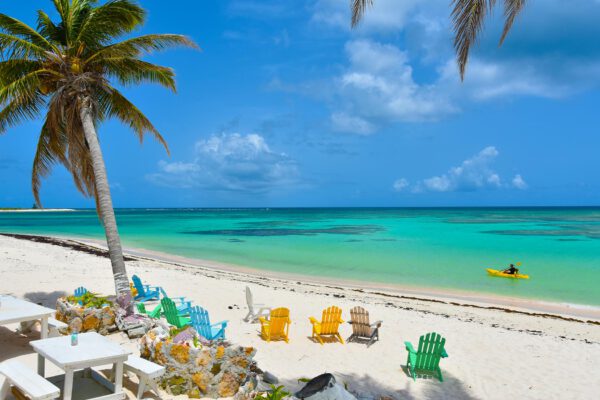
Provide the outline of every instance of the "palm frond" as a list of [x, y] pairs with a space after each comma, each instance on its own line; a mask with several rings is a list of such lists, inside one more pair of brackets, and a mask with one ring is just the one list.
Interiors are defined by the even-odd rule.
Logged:
[[103, 60], [102, 64], [108, 76], [116, 78], [120, 84], [127, 86], [146, 82], [160, 84], [176, 93], [176, 88], [173, 69], [166, 67], [157, 65], [137, 59], [131, 58], [117, 58], [115, 59], [107, 59]]
[[47, 71], [42, 69], [43, 70], [36, 70], [22, 76], [10, 83], [0, 87], [0, 105], [12, 99], [17, 99], [26, 101], [28, 98], [32, 98], [39, 93], [40, 80], [40, 76], [51, 71]]
[[48, 51], [55, 50], [54, 46], [45, 38], [41, 34], [31, 27], [17, 19], [11, 17], [7, 15], [0, 13], [0, 29], [10, 35], [21, 37], [28, 40], [36, 46]]
[[452, 17], [455, 35], [454, 43], [461, 80], [464, 79], [465, 72], [471, 46], [475, 43], [478, 35], [482, 29], [484, 20], [487, 12], [494, 6], [496, 0], [453, 0], [454, 7], [452, 11]]
[[94, 43], [101, 45], [114, 38], [130, 32], [143, 23], [146, 16], [145, 10], [135, 3], [129, 0], [112, 0], [101, 6], [92, 9], [79, 30], [76, 41], [89, 44]]
[[41, 207], [40, 192], [42, 181], [45, 178], [51, 173], [53, 166], [60, 162], [69, 169], [68, 161], [66, 157], [67, 145], [67, 141], [64, 134], [64, 130], [59, 127], [53, 119], [57, 116], [53, 113], [49, 113], [41, 130], [33, 162], [31, 184], [32, 182], [32, 190], [36, 204]]
[[352, 16], [351, 25], [353, 28], [358, 25], [360, 21], [361, 21], [368, 6], [372, 6], [375, 0], [352, 0], [351, 6]]
[[52, 21], [50, 17], [43, 10], [38, 10], [38, 16], [37, 20], [38, 24], [38, 30], [47, 40], [51, 42], [64, 44], [66, 41], [64, 29], [59, 25], [55, 25]]
[[0, 53], [4, 59], [19, 58], [28, 58], [32, 56], [39, 57], [43, 57], [46, 53], [45, 49], [25, 39], [18, 36], [0, 32]]
[[96, 97], [100, 98], [99, 105], [102, 109], [103, 113], [107, 117], [114, 117], [130, 127], [138, 137], [141, 143], [146, 133], [152, 134], [158, 142], [162, 144], [169, 155], [169, 150], [168, 145], [162, 136], [145, 115], [132, 103], [116, 89], [111, 87], [106, 87], [105, 94], [100, 94]]
[[32, 72], [44, 68], [40, 61], [24, 59], [13, 58], [0, 62], [0, 88], [11, 83], [25, 75]]
[[43, 98], [40, 94], [32, 97], [25, 97], [12, 99], [0, 112], [0, 134], [5, 133], [8, 128], [16, 126], [28, 120], [32, 120], [36, 118], [40, 115], [41, 110], [45, 103]]
[[190, 39], [183, 35], [167, 34], [150, 34], [133, 38], [107, 46], [101, 49], [88, 57], [86, 62], [89, 63], [98, 59], [124, 57], [139, 57], [146, 53], [164, 50], [171, 47], [180, 46], [198, 48], [198, 46]]
[[503, 44], [513, 24], [516, 17], [522, 10], [525, 4], [526, 0], [504, 0], [504, 7], [505, 23], [502, 35], [500, 40], [499, 45]]

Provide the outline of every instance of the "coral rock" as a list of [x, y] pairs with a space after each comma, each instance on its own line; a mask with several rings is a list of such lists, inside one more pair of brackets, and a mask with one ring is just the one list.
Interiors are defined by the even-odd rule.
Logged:
[[236, 394], [240, 386], [239, 382], [234, 375], [226, 371], [223, 375], [219, 384], [218, 393], [220, 397], [230, 397]]
[[175, 360], [182, 364], [184, 364], [188, 362], [189, 361], [190, 351], [188, 346], [177, 344], [173, 344], [171, 347], [170, 354]]

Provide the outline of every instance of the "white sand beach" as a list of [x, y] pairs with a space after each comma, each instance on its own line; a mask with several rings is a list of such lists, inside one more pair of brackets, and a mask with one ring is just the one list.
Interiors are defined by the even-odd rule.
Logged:
[[[302, 387], [296, 379], [330, 372], [353, 390], [402, 399], [595, 399], [600, 391], [600, 319], [592, 308], [589, 315], [566, 315], [554, 317], [531, 311], [487, 308], [490, 304], [430, 298], [418, 299], [414, 296], [371, 288], [359, 289], [323, 283], [310, 283], [258, 274], [186, 265], [180, 261], [168, 262], [130, 255], [137, 260], [127, 262], [129, 274], [138, 274], [146, 282], [162, 285], [169, 294], [186, 296], [207, 309], [214, 320], [228, 319], [227, 337], [230, 341], [259, 349], [255, 358], [259, 367], [274, 374], [292, 391]], [[54, 307], [56, 298], [82, 285], [95, 292], [109, 294], [114, 292], [110, 264], [107, 259], [82, 251], [45, 243], [0, 236], [0, 292]], [[320, 317], [322, 308], [335, 304], [344, 310], [343, 319], [349, 319], [349, 309], [359, 304], [368, 309], [373, 320], [383, 320], [380, 341], [368, 348], [363, 344], [315, 343], [309, 339], [311, 331], [309, 316]], [[411, 380], [403, 369], [407, 356], [404, 340], [417, 344], [419, 336], [432, 331], [440, 332], [447, 340], [446, 347], [449, 357], [440, 363], [446, 382], [429, 379]], [[250, 286], [257, 302], [291, 308], [290, 344], [282, 342], [265, 343], [259, 336], [259, 325], [242, 321], [246, 314], [244, 286]], [[14, 332], [15, 326], [1, 326], [0, 331], [0, 361], [15, 357], [33, 366], [37, 359], [27, 342], [36, 336], [22, 337]], [[134, 349], [136, 344], [119, 333], [109, 337]], [[348, 338], [352, 328], [344, 323], [341, 334]]]

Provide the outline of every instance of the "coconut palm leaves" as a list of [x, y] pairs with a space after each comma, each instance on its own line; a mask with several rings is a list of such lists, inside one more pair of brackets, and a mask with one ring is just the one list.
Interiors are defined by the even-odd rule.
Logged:
[[[484, 20], [496, 4], [496, 0], [452, 0], [453, 9], [451, 15], [455, 33], [454, 44], [461, 79], [464, 79], [469, 53], [472, 46], [475, 42], [483, 27]], [[505, 21], [503, 32], [498, 45], [502, 45], [513, 24], [516, 17], [524, 7], [526, 0], [503, 0]], [[351, 4], [352, 14], [352, 27], [355, 27], [361, 20], [368, 6], [372, 6], [375, 0], [352, 0]]]
[[56, 164], [61, 164], [70, 171], [77, 189], [87, 197], [94, 197], [105, 232], [117, 293], [129, 293], [129, 286], [106, 171], [96, 129], [101, 122], [109, 118], [116, 118], [129, 127], [141, 142], [146, 134], [151, 134], [168, 150], [166, 142], [147, 117], [115, 87], [114, 82], [124, 86], [144, 83], [155, 83], [175, 91], [174, 73], [172, 69], [142, 60], [145, 54], [175, 46], [196, 46], [192, 41], [181, 35], [155, 34], [119, 40], [145, 22], [145, 11], [133, 0], [109, 0], [100, 6], [98, 0], [52, 0], [60, 20], [54, 22], [44, 11], [38, 11], [37, 25], [35, 29], [14, 18], [0, 13], [0, 134], [27, 120], [44, 117], [32, 167], [32, 191], [39, 206], [41, 181], [49, 175]]
[[148, 132], [167, 148], [167, 144], [148, 118], [113, 86], [112, 82], [124, 85], [155, 83], [175, 91], [174, 73], [172, 69], [140, 60], [148, 53], [176, 46], [195, 46], [193, 42], [181, 35], [153, 34], [117, 41], [122, 36], [128, 34], [145, 22], [145, 11], [133, 0], [112, 0], [100, 6], [96, 0], [52, 0], [61, 20], [54, 22], [44, 11], [38, 11], [37, 30], [8, 15], [0, 14], [0, 50], [2, 58], [0, 65], [0, 133], [29, 119], [34, 119], [46, 114], [35, 156], [32, 175], [32, 187], [36, 202], [40, 204], [39, 192], [42, 178], [47, 176], [55, 164], [60, 163], [70, 171], [79, 190], [86, 196], [95, 196], [94, 176], [80, 119], [80, 109], [84, 98], [89, 99], [96, 123], [113, 117], [123, 121], [141, 140]]

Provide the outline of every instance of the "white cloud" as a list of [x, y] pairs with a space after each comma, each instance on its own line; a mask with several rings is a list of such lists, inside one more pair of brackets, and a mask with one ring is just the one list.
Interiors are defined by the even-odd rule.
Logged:
[[195, 145], [195, 159], [191, 162], [173, 162], [159, 161], [159, 172], [146, 176], [149, 180], [157, 184], [170, 187], [189, 188], [197, 187], [215, 190], [236, 191], [256, 193], [267, 192], [276, 188], [289, 187], [299, 182], [299, 172], [295, 161], [285, 154], [273, 151], [262, 136], [255, 134], [242, 135], [238, 133], [227, 134], [223, 133], [198, 141]]
[[[563, 60], [545, 59], [539, 58], [535, 60], [520, 59], [516, 60], [507, 59], [500, 61], [485, 60], [475, 57], [469, 61], [467, 73], [464, 83], [460, 82], [456, 63], [453, 58], [448, 60], [439, 70], [439, 87], [454, 93], [454, 97], [463, 97], [478, 100], [489, 100], [502, 97], [517, 96], [531, 96], [549, 98], [562, 98], [583, 90], [591, 84], [590, 78], [596, 77], [600, 82], [600, 60], [588, 62], [584, 65]], [[558, 61], [562, 65], [560, 76], [556, 76], [552, 71]]]
[[404, 178], [400, 178], [393, 183], [393, 189], [398, 192], [402, 191], [410, 186], [409, 181]]
[[[458, 166], [450, 168], [446, 173], [421, 180], [412, 187], [412, 191], [416, 193], [425, 192], [460, 192], [490, 189], [514, 188], [521, 189], [526, 189], [527, 185], [521, 175], [516, 175], [512, 180], [510, 184], [505, 184], [502, 180], [499, 174], [492, 169], [492, 165], [500, 153], [493, 145], [485, 148], [475, 155], [465, 160]], [[402, 190], [408, 187], [408, 182], [404, 179], [400, 179], [394, 183], [394, 188], [399, 181]]]
[[375, 126], [361, 117], [351, 116], [347, 114], [342, 112], [338, 112], [331, 115], [331, 119], [332, 127], [335, 131], [343, 132], [354, 133], [361, 135], [369, 135], [375, 132]]
[[[401, 121], [419, 121], [437, 119], [443, 115], [455, 112], [456, 108], [450, 103], [446, 97], [437, 91], [433, 85], [420, 85], [414, 81], [412, 68], [409, 62], [407, 54], [395, 46], [362, 39], [347, 42], [345, 47], [349, 62], [349, 66], [345, 72], [336, 79], [337, 85], [336, 89], [341, 110], [333, 111], [332, 120], [340, 119], [342, 115], [352, 115], [361, 120], [363, 126], [368, 126], [368, 133], [372, 133], [378, 123]], [[352, 127], [345, 123], [348, 119], [344, 119], [337, 126], [338, 130]], [[348, 132], [365, 133], [365, 128], [357, 129], [347, 129]]]
[[525, 189], [529, 186], [527, 184], [521, 176], [520, 174], [516, 174], [512, 181], [512, 185], [516, 188], [521, 189]]
[[[378, 0], [367, 12], [360, 26], [354, 30], [345, 47], [347, 60], [343, 73], [331, 78], [333, 96], [321, 99], [331, 107], [333, 121], [335, 115], [350, 115], [370, 125], [369, 133], [373, 133], [383, 126], [400, 122], [436, 121], [461, 110], [461, 105], [475, 101], [488, 101], [521, 96], [528, 96], [554, 99], [567, 97], [600, 86], [600, 46], [589, 39], [600, 30], [597, 20], [600, 10], [597, 0], [572, 0], [578, 7], [570, 7], [565, 1], [551, 0], [529, 4], [515, 25], [503, 47], [498, 50], [497, 42], [503, 23], [502, 10], [498, 7], [487, 21], [481, 44], [474, 46], [464, 82], [460, 81], [452, 45], [452, 32], [447, 3], [436, 0]], [[312, 9], [312, 24], [350, 32], [350, 8], [347, 1], [333, 0], [315, 0]], [[362, 133], [365, 129], [350, 129], [349, 132]], [[417, 79], [412, 71], [417, 67], [419, 72]], [[562, 30], [552, 29], [556, 26], [568, 26]], [[335, 125], [337, 130], [341, 130], [342, 124]]]
[[[410, 18], [423, 2], [423, 0], [377, 0], [374, 7], [369, 7], [358, 29], [367, 32], [393, 32], [398, 31], [405, 27]], [[312, 21], [317, 24], [324, 24], [336, 28], [350, 30], [350, 6], [349, 1], [331, 0], [318, 0], [314, 3], [313, 10]]]

